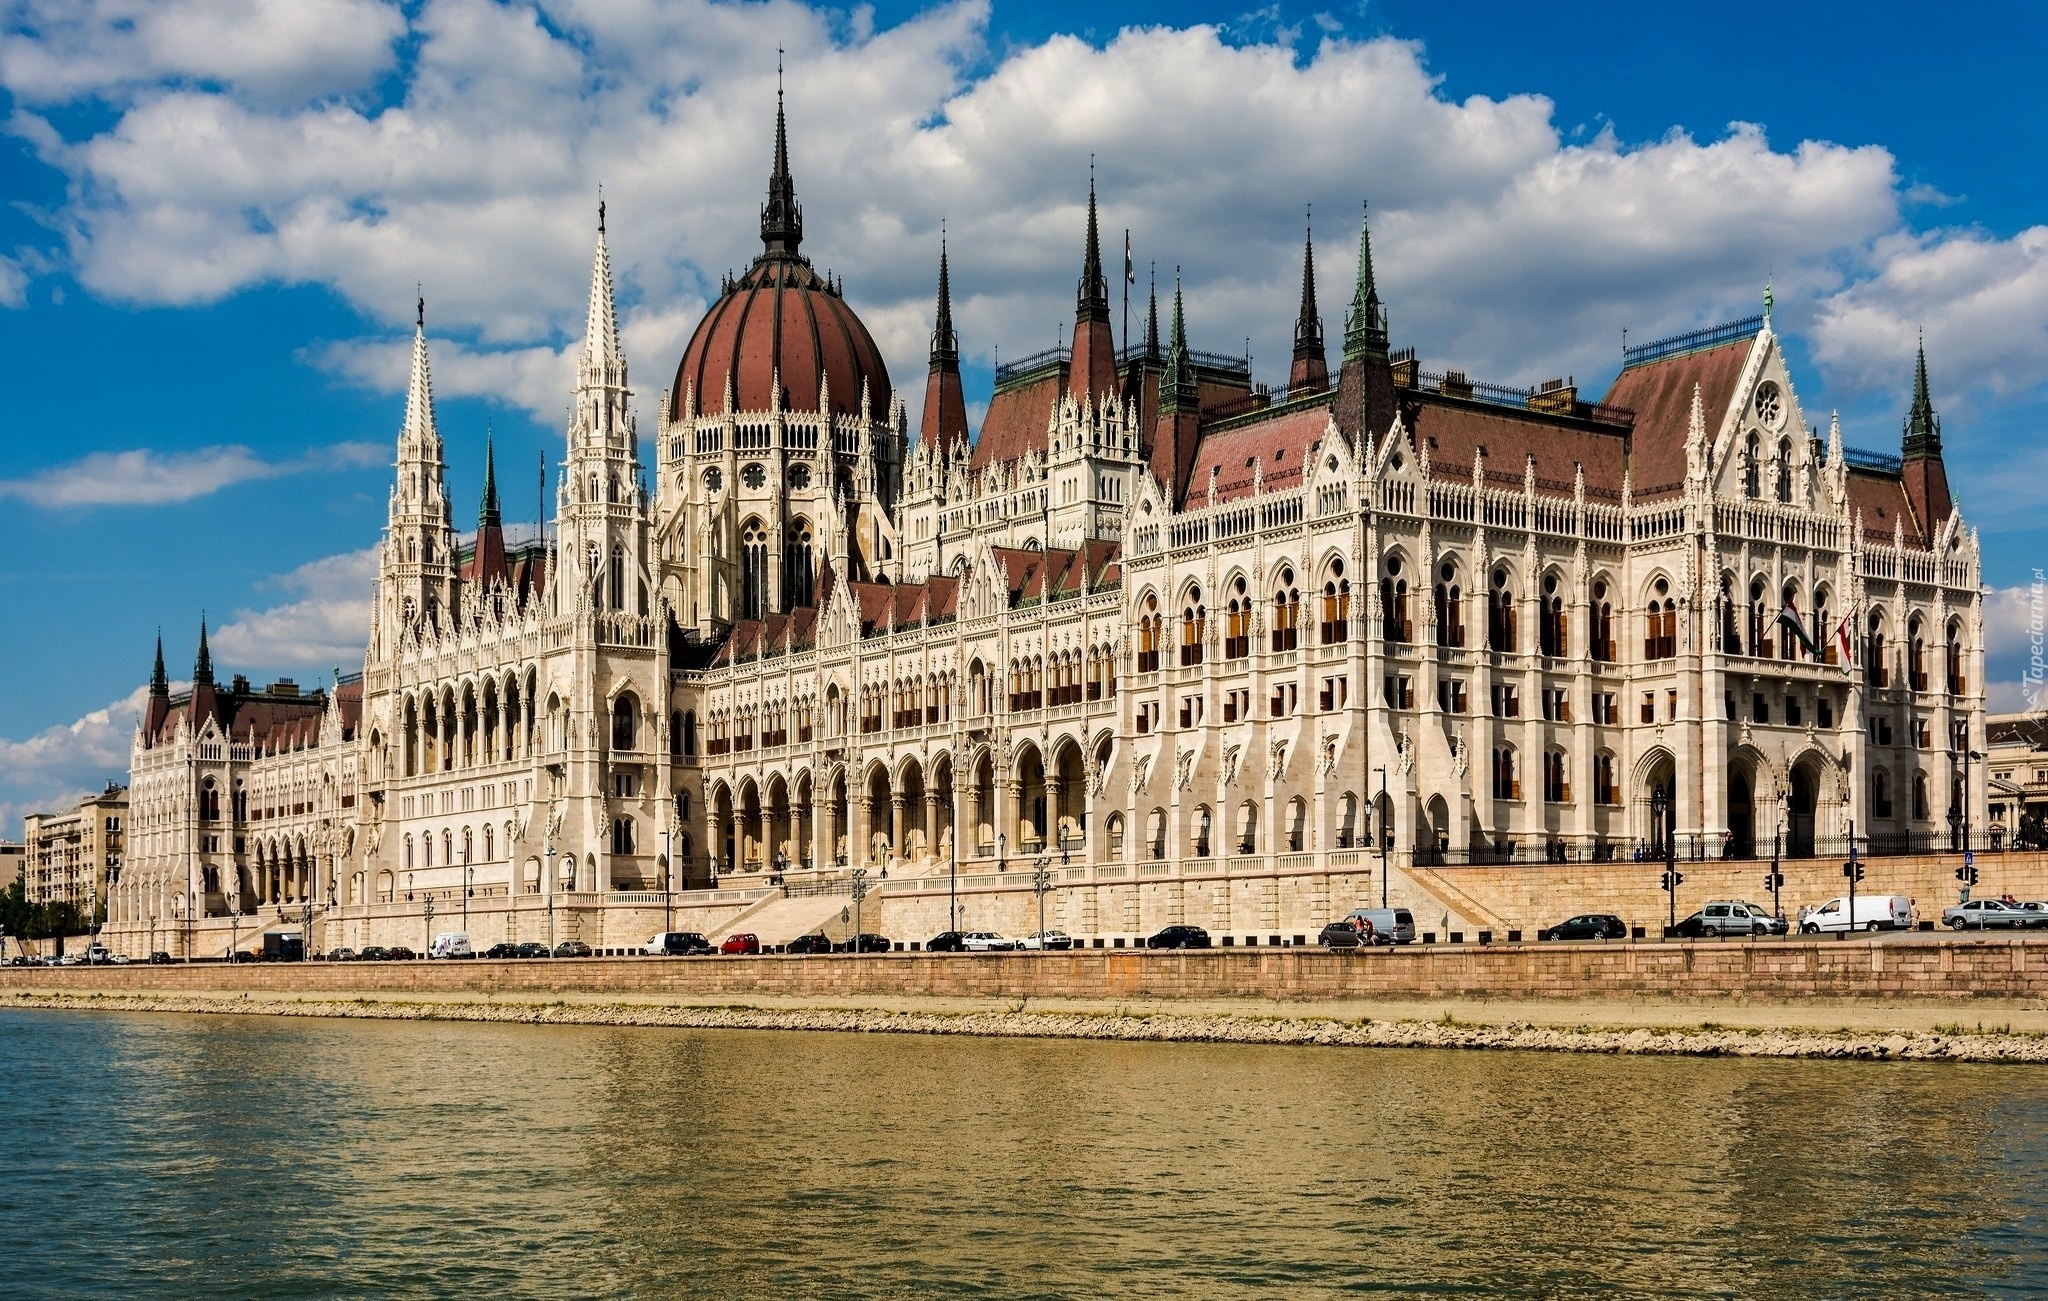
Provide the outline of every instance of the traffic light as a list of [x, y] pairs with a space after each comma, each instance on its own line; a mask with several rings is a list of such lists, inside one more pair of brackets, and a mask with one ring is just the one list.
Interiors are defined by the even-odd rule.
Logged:
[[1777, 889], [1782, 888], [1785, 879], [1781, 871], [1766, 871], [1764, 878], [1764, 885], [1766, 889]]
[[1682, 872], [1667, 871], [1660, 877], [1660, 887], [1670, 892], [1683, 883], [1684, 878]]
[[1978, 883], [1979, 875], [1978, 870], [1971, 866], [1965, 866], [1957, 869], [1955, 875], [1957, 880], [1966, 885], [1974, 885]]
[[1865, 877], [1864, 869], [1859, 863], [1851, 861], [1843, 865], [1843, 874], [1846, 878], [1856, 882], [1861, 882]]

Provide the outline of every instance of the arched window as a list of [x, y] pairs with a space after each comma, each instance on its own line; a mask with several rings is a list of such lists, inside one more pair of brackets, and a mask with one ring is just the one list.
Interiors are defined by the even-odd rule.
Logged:
[[1205, 805], [1198, 805], [1194, 811], [1193, 822], [1194, 831], [1193, 842], [1193, 852], [1195, 857], [1209, 857], [1211, 853], [1211, 839], [1212, 821], [1210, 809]]
[[[1387, 556], [1387, 571], [1380, 579], [1380, 635], [1399, 646], [1414, 640], [1415, 624], [1408, 616], [1408, 577], [1401, 572], [1401, 556]], [[1351, 586], [1335, 578], [1323, 581], [1323, 645], [1331, 645], [1343, 641], [1351, 603]], [[1340, 607], [1347, 618], [1336, 617]]]
[[1166, 814], [1163, 808], [1156, 808], [1148, 815], [1147, 828], [1146, 852], [1149, 858], [1154, 861], [1164, 860], [1166, 845]]
[[807, 520], [799, 518], [791, 522], [786, 532], [782, 565], [786, 611], [814, 605], [815, 562], [811, 526]]
[[1275, 652], [1297, 649], [1299, 641], [1300, 597], [1293, 569], [1284, 566], [1277, 577], [1273, 596], [1274, 615], [1271, 633], [1271, 646]]
[[1615, 647], [1613, 623], [1613, 609], [1605, 580], [1595, 582], [1592, 591], [1591, 619], [1592, 623], [1589, 651], [1592, 659], [1601, 662], [1612, 662], [1615, 658]]
[[1777, 500], [1782, 503], [1790, 503], [1793, 498], [1793, 446], [1790, 438], [1782, 438], [1778, 447], [1778, 465]]
[[1889, 687], [1886, 639], [1882, 615], [1877, 611], [1872, 611], [1868, 619], [1866, 639], [1866, 676], [1870, 685], [1880, 688]]
[[619, 817], [612, 822], [611, 852], [616, 855], [630, 855], [635, 853], [635, 823], [631, 817]]
[[483, 829], [483, 861], [488, 862], [495, 860], [495, 842], [493, 826], [486, 824]]
[[1465, 646], [1465, 627], [1463, 617], [1462, 591], [1457, 579], [1457, 571], [1453, 564], [1446, 562], [1440, 566], [1434, 593], [1434, 609], [1437, 645], [1456, 648]]
[[214, 822], [220, 820], [220, 795], [213, 778], [209, 776], [202, 780], [200, 796], [200, 817], [202, 821]]
[[1110, 853], [1119, 855], [1122, 851], [1124, 836], [1124, 820], [1121, 813], [1112, 813], [1105, 821]]
[[630, 693], [624, 693], [616, 700], [612, 708], [612, 749], [622, 751], [631, 751], [637, 749], [638, 706], [635, 697]]
[[1156, 596], [1147, 593], [1139, 618], [1139, 646], [1137, 660], [1137, 672], [1154, 672], [1159, 669], [1162, 614], [1159, 610]]
[[1594, 756], [1594, 800], [1596, 804], [1612, 806], [1620, 803], [1619, 785], [1616, 779], [1615, 758], [1611, 753], [1602, 751]]
[[1560, 750], [1553, 749], [1545, 751], [1543, 776], [1544, 800], [1550, 803], [1568, 803], [1572, 800], [1567, 771], [1566, 755]]
[[1750, 583], [1748, 613], [1749, 653], [1754, 656], [1767, 657], [1770, 653], [1768, 638], [1769, 615], [1767, 611], [1765, 582], [1760, 576]]
[[1743, 454], [1743, 476], [1745, 497], [1756, 499], [1760, 494], [1760, 443], [1758, 435], [1752, 431], [1747, 437]]
[[1912, 818], [1917, 821], [1927, 819], [1930, 815], [1927, 777], [1924, 772], [1916, 771], [1913, 776], [1911, 797], [1912, 807]]
[[1676, 631], [1675, 604], [1669, 595], [1670, 587], [1668, 580], [1660, 577], [1653, 583], [1652, 594], [1647, 604], [1645, 628], [1645, 658], [1651, 660], [1670, 658], [1676, 656]]
[[1258, 818], [1257, 805], [1248, 799], [1242, 803], [1239, 809], [1235, 842], [1237, 853], [1245, 855], [1258, 853]]
[[1539, 632], [1540, 651], [1544, 656], [1561, 657], [1568, 655], [1565, 614], [1560, 580], [1556, 574], [1545, 575], [1542, 586], [1541, 613]]
[[625, 607], [624, 588], [626, 564], [622, 546], [615, 545], [612, 549], [608, 574], [608, 586], [609, 608], [615, 611], [623, 611]]
[[1252, 620], [1252, 605], [1244, 578], [1240, 576], [1232, 581], [1228, 598], [1226, 634], [1224, 642], [1224, 655], [1226, 660], [1248, 658]]
[[404, 838], [403, 851], [403, 857], [404, 867], [409, 870], [414, 869], [414, 838], [409, 834]]
[[767, 568], [766, 535], [758, 520], [749, 520], [741, 538], [741, 617], [747, 619], [762, 619], [767, 612]]
[[1490, 649], [1503, 653], [1513, 653], [1516, 649], [1517, 636], [1515, 603], [1507, 570], [1503, 568], [1493, 571], [1492, 588], [1488, 603], [1488, 644]]
[[1504, 746], [1495, 748], [1492, 753], [1492, 798], [1504, 800], [1519, 800], [1521, 795], [1514, 748]]
[[1184, 666], [1202, 663], [1206, 626], [1206, 610], [1199, 585], [1189, 587], [1183, 602], [1182, 628], [1179, 663]]
[[[1790, 662], [1796, 659], [1801, 648], [1798, 633], [1784, 623], [1784, 614], [1797, 610], [1798, 592], [1798, 583], [1788, 580], [1781, 589], [1779, 659]], [[1799, 631], [1804, 631], [1802, 624]]]
[[1908, 623], [1908, 669], [1910, 690], [1922, 693], [1928, 689], [1928, 679], [1923, 621], [1916, 614]]
[[1871, 782], [1872, 812], [1875, 817], [1890, 817], [1893, 813], [1888, 776], [1885, 769], [1877, 769], [1872, 772]]
[[1960, 695], [1965, 691], [1960, 622], [1951, 621], [1946, 629], [1945, 648], [1945, 689], [1949, 694]]

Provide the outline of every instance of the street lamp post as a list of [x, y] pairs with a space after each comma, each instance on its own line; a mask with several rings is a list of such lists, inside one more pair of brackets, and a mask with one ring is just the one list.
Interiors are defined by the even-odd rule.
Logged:
[[672, 851], [670, 828], [664, 827], [662, 834], [663, 845], [662, 864], [662, 888], [664, 896], [664, 934], [672, 929], [672, 909], [671, 886], [673, 867], [670, 855]]
[[1368, 823], [1373, 826], [1379, 849], [1382, 887], [1382, 909], [1389, 907], [1388, 856], [1389, 828], [1384, 824], [1391, 811], [1387, 785], [1387, 769], [1383, 766], [1377, 770], [1381, 780], [1381, 791], [1380, 800], [1374, 816]]
[[861, 913], [862, 903], [868, 892], [867, 880], [868, 872], [866, 868], [856, 867], [851, 874], [852, 881], [851, 890], [854, 909], [853, 932], [849, 939], [848, 952], [857, 956], [860, 951], [859, 945], [861, 933]]
[[1052, 888], [1053, 878], [1048, 865], [1050, 859], [1042, 854], [1038, 860], [1033, 879], [1033, 891], [1036, 897], [1039, 925], [1038, 929], [1039, 949], [1041, 953], [1045, 952], [1045, 897]]
[[949, 932], [958, 932], [957, 909], [957, 845], [954, 852], [949, 855], [948, 867], [949, 875]]
[[553, 865], [557, 852], [550, 839], [546, 845], [547, 877], [543, 884], [547, 907], [548, 927], [548, 954], [552, 957], [555, 947], [555, 929], [553, 895], [556, 882]]
[[469, 929], [467, 918], [467, 903], [471, 893], [473, 877], [473, 868], [465, 866], [463, 876], [462, 919], [462, 929], [466, 936]]
[[1675, 816], [1675, 798], [1659, 788], [1652, 796], [1653, 821], [1663, 840], [1665, 867], [1662, 884], [1667, 893], [1668, 905], [1667, 937], [1676, 929], [1675, 892], [1683, 878], [1676, 867]]
[[1769, 883], [1772, 893], [1774, 915], [1782, 918], [1783, 914], [1780, 893], [1783, 882], [1780, 859], [1781, 846], [1783, 837], [1782, 811], [1779, 825], [1774, 831], [1773, 850]]
[[[156, 951], [154, 945], [154, 938], [158, 920], [158, 915], [153, 909], [149, 916], [149, 955], [152, 959]], [[0, 942], [0, 954], [4, 954], [4, 942]]]
[[430, 893], [423, 903], [423, 916], [424, 952], [426, 956], [431, 956], [432, 944], [431, 928], [435, 910], [433, 900]]

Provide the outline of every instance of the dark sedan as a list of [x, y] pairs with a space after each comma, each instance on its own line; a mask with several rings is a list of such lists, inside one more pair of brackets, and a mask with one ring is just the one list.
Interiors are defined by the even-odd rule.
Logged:
[[1628, 937], [1628, 929], [1619, 917], [1609, 914], [1586, 914], [1573, 917], [1539, 932], [1539, 939], [1552, 940], [1619, 939]]
[[1379, 944], [1393, 944], [1392, 937], [1369, 932], [1347, 920], [1326, 925], [1318, 935], [1318, 942], [1321, 946], [1332, 949], [1370, 947]]
[[784, 949], [785, 953], [795, 955], [830, 954], [834, 947], [831, 941], [821, 933], [813, 933], [796, 937]]
[[500, 942], [491, 946], [482, 956], [488, 959], [510, 959], [519, 956], [517, 952], [518, 946], [510, 942]]
[[150, 965], [169, 965], [173, 961], [170, 954], [166, 951], [153, 951], [150, 955], [148, 960]]
[[926, 952], [964, 952], [964, 933], [956, 931], [948, 931], [933, 937], [924, 946]]
[[1175, 925], [1166, 927], [1146, 940], [1145, 947], [1149, 949], [1207, 949], [1211, 947], [1210, 934], [1203, 928], [1186, 925]]
[[892, 942], [885, 936], [872, 933], [862, 933], [850, 940], [835, 947], [836, 952], [867, 953], [886, 953], [892, 951]]
[[386, 950], [384, 956], [387, 960], [402, 961], [417, 960], [418, 954], [404, 946], [395, 946]]
[[548, 946], [544, 943], [536, 941], [529, 941], [517, 944], [511, 956], [520, 959], [542, 959], [551, 956]]
[[586, 958], [592, 956], [592, 948], [585, 942], [574, 940], [569, 940], [558, 943], [553, 952], [553, 956], [557, 958]]
[[393, 952], [387, 947], [373, 945], [367, 946], [358, 951], [356, 961], [381, 961], [390, 960]]

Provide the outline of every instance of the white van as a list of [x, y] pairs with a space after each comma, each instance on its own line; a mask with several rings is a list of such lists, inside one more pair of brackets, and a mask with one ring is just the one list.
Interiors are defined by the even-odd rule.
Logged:
[[428, 954], [429, 959], [464, 958], [474, 958], [470, 938], [466, 932], [445, 932], [436, 936], [431, 943]]
[[1904, 896], [1860, 895], [1854, 899], [1854, 915], [1850, 915], [1850, 901], [1846, 896], [1833, 899], [1802, 914], [1799, 925], [1801, 933], [1811, 935], [1826, 932], [1895, 930], [1912, 930], [1915, 925], [1912, 901]]
[[1417, 934], [1412, 913], [1408, 908], [1358, 908], [1347, 914], [1347, 920], [1362, 919], [1370, 921], [1377, 936], [1386, 937], [1393, 944], [1409, 944], [1415, 942]]

